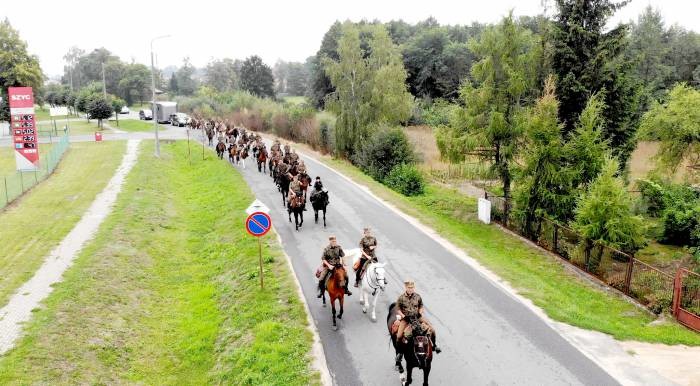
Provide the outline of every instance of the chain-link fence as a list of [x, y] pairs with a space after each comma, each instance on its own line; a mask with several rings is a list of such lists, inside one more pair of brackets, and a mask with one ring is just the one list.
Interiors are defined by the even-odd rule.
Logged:
[[[52, 134], [39, 132], [47, 135], [40, 139], [47, 140], [51, 147], [48, 151], [40, 154], [40, 166], [37, 170], [29, 171], [18, 171], [12, 174], [4, 176], [0, 176], [0, 208], [5, 207], [35, 185], [49, 176], [55, 169], [69, 146], [69, 136], [66, 134], [54, 138]], [[47, 146], [45, 142], [38, 147]]]

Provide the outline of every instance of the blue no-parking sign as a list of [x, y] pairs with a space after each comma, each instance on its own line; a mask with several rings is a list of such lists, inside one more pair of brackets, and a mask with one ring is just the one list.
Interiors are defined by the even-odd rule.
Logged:
[[270, 216], [265, 213], [261, 212], [254, 212], [248, 216], [245, 223], [248, 233], [256, 237], [260, 237], [266, 234], [271, 229], [272, 223]]

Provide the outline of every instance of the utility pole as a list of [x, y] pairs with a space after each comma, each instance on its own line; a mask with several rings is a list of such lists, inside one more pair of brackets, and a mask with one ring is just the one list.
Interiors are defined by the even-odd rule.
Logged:
[[152, 112], [154, 125], [155, 141], [155, 156], [159, 158], [160, 156], [159, 134], [158, 129], [158, 119], [156, 110], [155, 75], [154, 59], [153, 46], [153, 42], [158, 39], [169, 37], [171, 35], [164, 35], [152, 39], [150, 43], [151, 57], [151, 63], [152, 85]]
[[103, 89], [103, 94], [106, 101], [107, 98], [106, 89], [105, 74], [104, 61], [102, 64], [102, 71]]

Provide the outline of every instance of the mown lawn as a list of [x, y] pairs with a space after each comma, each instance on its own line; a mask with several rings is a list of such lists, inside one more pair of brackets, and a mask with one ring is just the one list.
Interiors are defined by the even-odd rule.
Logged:
[[601, 291], [565, 269], [557, 259], [526, 243], [520, 239], [502, 231], [496, 225], [486, 225], [478, 221], [476, 214], [476, 202], [474, 198], [467, 197], [452, 189], [435, 185], [429, 185], [425, 195], [411, 198], [404, 197], [372, 179], [347, 162], [323, 156], [322, 160], [354, 180], [369, 187], [373, 192], [436, 231], [507, 281], [525, 297], [530, 299], [553, 319], [572, 325], [609, 334], [620, 340], [633, 340], [674, 344], [700, 345], [700, 335], [673, 321], [651, 325], [655, 318], [616, 295]]
[[[125, 119], [119, 121], [118, 127], [115, 121], [110, 121], [109, 124], [112, 128], [130, 132], [145, 131], [153, 131], [153, 121], [146, 121], [131, 119]], [[159, 125], [159, 129], [162, 130], [167, 129], [163, 125]]]
[[[17, 173], [16, 165], [15, 152], [14, 148], [7, 146], [8, 147], [2, 146], [4, 147], [0, 147], [0, 184], [3, 176], [6, 176]], [[53, 144], [47, 143], [40, 143], [39, 147], [40, 161], [44, 159], [50, 150]], [[2, 197], [0, 197], [0, 202], [4, 202]], [[0, 187], [0, 191], [4, 189], [4, 187]]]
[[161, 159], [151, 157], [153, 143], [143, 144], [139, 161], [130, 174], [113, 210], [92, 242], [85, 248], [26, 329], [27, 333], [16, 348], [0, 359], [0, 384], [161, 384], [184, 385], [224, 384], [247, 385], [298, 385], [319, 384], [319, 376], [310, 367], [311, 334], [307, 327], [306, 315], [285, 260], [273, 235], [264, 238], [265, 291], [259, 289], [257, 242], [243, 230], [244, 211], [253, 198], [242, 177], [225, 163], [211, 157], [207, 160], [193, 159], [194, 165], [188, 165], [186, 143], [163, 144]]
[[[0, 211], [0, 280], [0, 305], [5, 305], [13, 292], [33, 275], [48, 254], [70, 231], [90, 205], [98, 193], [102, 191], [120, 163], [125, 151], [125, 142], [113, 142], [96, 143], [73, 143], [53, 174], [9, 206]], [[14, 155], [11, 161], [14, 165]]]

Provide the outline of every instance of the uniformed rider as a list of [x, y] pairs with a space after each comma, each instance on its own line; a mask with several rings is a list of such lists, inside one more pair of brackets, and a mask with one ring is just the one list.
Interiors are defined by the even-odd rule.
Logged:
[[[321, 259], [324, 267], [319, 277], [319, 281], [318, 285], [319, 291], [318, 298], [322, 297], [325, 290], [325, 283], [328, 277], [336, 265], [345, 265], [342, 258], [345, 256], [344, 252], [341, 246], [337, 244], [336, 236], [332, 235], [329, 238], [329, 245], [325, 247]], [[346, 295], [352, 295], [348, 288], [349, 277], [346, 277], [344, 290]]]
[[367, 226], [364, 230], [364, 234], [359, 243], [361, 251], [360, 262], [358, 268], [355, 272], [355, 282], [354, 287], [359, 287], [359, 283], [361, 279], [361, 277], [370, 261], [373, 262], [378, 262], [375, 252], [377, 245], [377, 241], [375, 237], [371, 234], [371, 229]]
[[396, 303], [399, 310], [397, 317], [400, 322], [397, 334], [397, 341], [403, 338], [406, 327], [410, 324], [412, 325], [414, 321], [418, 321], [421, 325], [426, 327], [427, 333], [430, 337], [433, 343], [433, 348], [436, 353], [440, 353], [441, 349], [437, 346], [435, 330], [432, 325], [428, 322], [424, 316], [424, 308], [421, 296], [415, 292], [415, 283], [411, 280], [405, 280], [405, 291], [399, 297]]

